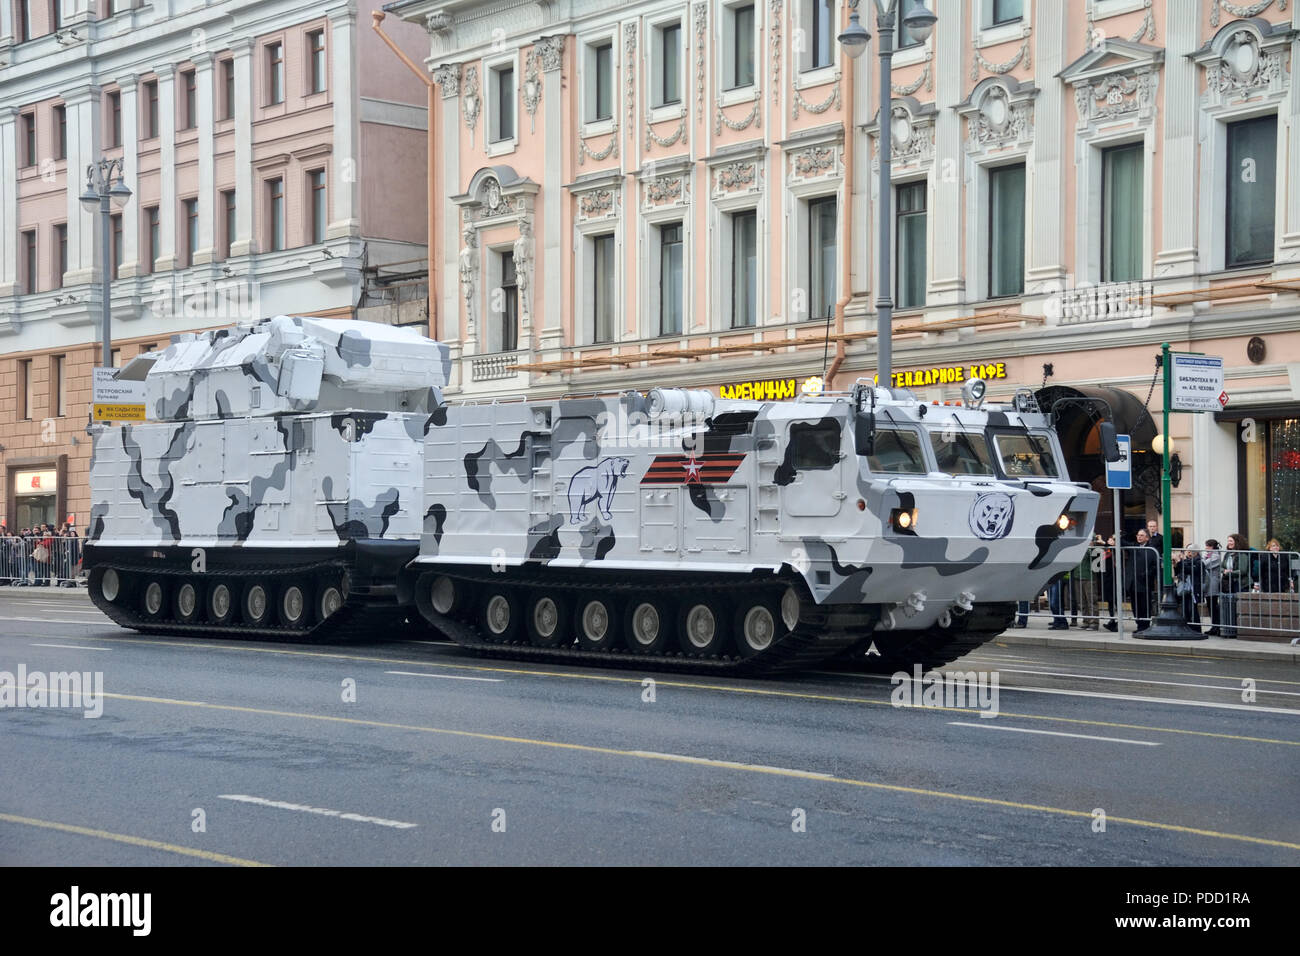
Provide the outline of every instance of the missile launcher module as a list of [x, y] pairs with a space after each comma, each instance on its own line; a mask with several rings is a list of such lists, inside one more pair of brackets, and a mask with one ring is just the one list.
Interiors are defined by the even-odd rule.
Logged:
[[455, 405], [430, 420], [424, 453], [426, 511], [419, 555], [399, 578], [399, 591], [430, 623], [460, 643], [486, 653], [755, 673], [797, 667], [849, 653], [868, 669], [887, 670], [944, 664], [1003, 631], [1014, 617], [1016, 601], [1034, 598], [1052, 578], [1078, 565], [1090, 538], [1100, 496], [1088, 486], [1069, 481], [1057, 436], [1026, 389], [1008, 406], [982, 406], [983, 382], [974, 382], [965, 405], [924, 404], [907, 392], [859, 384], [850, 392], [789, 401], [726, 400], [704, 393], [668, 389], [618, 396]]
[[439, 408], [449, 372], [448, 348], [409, 330], [359, 321], [282, 316], [234, 328], [177, 335], [165, 350], [138, 357], [118, 374], [122, 378], [145, 380], [147, 423], [92, 426], [91, 509], [84, 561], [93, 601], [119, 624], [143, 631], [305, 637], [343, 636], [361, 627], [357, 608], [378, 605], [396, 609], [394, 584], [398, 570], [417, 555], [422, 513], [422, 459], [425, 425]]

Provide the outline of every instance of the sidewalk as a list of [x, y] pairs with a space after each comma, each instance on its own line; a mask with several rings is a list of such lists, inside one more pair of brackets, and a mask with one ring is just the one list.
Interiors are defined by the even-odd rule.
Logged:
[[1074, 649], [1113, 650], [1120, 648], [1145, 652], [1185, 655], [1189, 652], [1202, 656], [1239, 660], [1276, 661], [1300, 664], [1300, 646], [1294, 646], [1287, 642], [1269, 642], [1209, 637], [1203, 640], [1176, 641], [1139, 639], [1133, 630], [1135, 625], [1132, 619], [1125, 620], [1125, 632], [1111, 632], [1104, 628], [1094, 631], [1073, 627], [1067, 630], [1050, 630], [1051, 615], [1031, 616], [1025, 629], [1011, 628], [993, 640], [1012, 645], [1060, 646]]

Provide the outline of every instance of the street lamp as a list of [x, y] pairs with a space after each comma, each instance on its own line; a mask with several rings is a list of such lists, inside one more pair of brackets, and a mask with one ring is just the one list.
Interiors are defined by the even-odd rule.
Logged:
[[[899, 0], [875, 0], [880, 57], [879, 170], [878, 238], [877, 242], [879, 283], [876, 300], [878, 335], [877, 377], [881, 385], [888, 387], [892, 381], [892, 323], [890, 218], [891, 198], [891, 154], [892, 146], [890, 109], [895, 18]], [[919, 0], [903, 0], [906, 9], [901, 22], [914, 36], [923, 41], [930, 36], [938, 17]], [[862, 25], [855, 9], [851, 15], [848, 27], [838, 38], [847, 56], [855, 60], [865, 49], [871, 36]]]
[[111, 210], [123, 208], [132, 195], [123, 178], [124, 168], [122, 159], [102, 159], [87, 166], [87, 186], [80, 199], [84, 207], [92, 213], [98, 209], [100, 217], [102, 302], [102, 367], [111, 367], [111, 251], [110, 244]]

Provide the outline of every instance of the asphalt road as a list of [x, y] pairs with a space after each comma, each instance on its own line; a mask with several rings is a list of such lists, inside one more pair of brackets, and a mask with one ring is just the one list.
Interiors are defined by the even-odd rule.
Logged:
[[987, 645], [958, 664], [999, 678], [998, 716], [984, 719], [975, 708], [894, 707], [889, 679], [829, 671], [763, 681], [603, 670], [478, 659], [441, 642], [390, 642], [340, 648], [139, 636], [112, 626], [80, 595], [0, 589], [0, 672], [102, 671], [103, 715], [87, 720], [80, 708], [0, 708], [0, 863], [104, 865], [315, 864], [499, 864], [1295, 865], [1300, 862], [1300, 817], [1294, 812], [1300, 768], [1300, 675], [1293, 666], [1142, 649], [1091, 650]]

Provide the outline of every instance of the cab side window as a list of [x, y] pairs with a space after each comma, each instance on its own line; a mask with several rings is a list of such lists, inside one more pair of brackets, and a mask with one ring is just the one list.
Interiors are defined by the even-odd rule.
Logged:
[[841, 422], [792, 423], [789, 430], [790, 460], [795, 471], [828, 470], [834, 467], [839, 460], [841, 447]]

